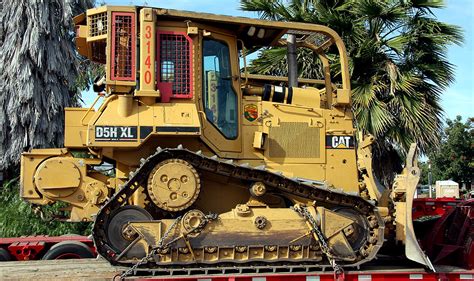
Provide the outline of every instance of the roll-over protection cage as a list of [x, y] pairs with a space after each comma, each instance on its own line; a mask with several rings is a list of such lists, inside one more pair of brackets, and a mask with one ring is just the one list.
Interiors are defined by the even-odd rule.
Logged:
[[[327, 96], [331, 105], [336, 106], [350, 106], [350, 82], [347, 57], [345, 47], [339, 35], [330, 28], [319, 25], [290, 22], [277, 22], [246, 18], [208, 14], [157, 8], [150, 8], [115, 6], [104, 6], [88, 10], [85, 14], [77, 16], [74, 20], [76, 24], [76, 37], [79, 53], [97, 62], [107, 64], [107, 85], [113, 88], [113, 92], [129, 92], [133, 88], [147, 88], [144, 92], [155, 92], [157, 96], [167, 99], [172, 98], [190, 98], [193, 94], [193, 74], [192, 63], [183, 61], [182, 56], [192, 61], [192, 51], [176, 50], [178, 42], [180, 48], [186, 46], [186, 42], [190, 43], [188, 35], [176, 39], [174, 46], [165, 46], [176, 49], [170, 50], [180, 57], [177, 65], [158, 60], [163, 59], [163, 55], [169, 55], [159, 50], [160, 42], [156, 40], [158, 51], [152, 57], [159, 67], [153, 68], [154, 62], [148, 62], [152, 67], [152, 73], [143, 78], [137, 76], [137, 69], [145, 74], [144, 66], [146, 62], [138, 62], [138, 47], [145, 31], [142, 27], [151, 22], [154, 26], [152, 35], [168, 37], [174, 35], [156, 34], [156, 19], [167, 18], [177, 19], [193, 23], [219, 26], [235, 32], [236, 37], [249, 49], [254, 49], [266, 46], [282, 46], [288, 34], [296, 35], [296, 46], [309, 48], [318, 54], [323, 66], [324, 80]], [[339, 57], [340, 75], [337, 85], [332, 83], [329, 65], [330, 61], [324, 54], [331, 46], [335, 46]], [[168, 84], [166, 75], [176, 75], [173, 86]], [[155, 81], [149, 81], [151, 77], [156, 77]], [[147, 86], [144, 78], [150, 82]], [[162, 93], [168, 93], [167, 98]]]

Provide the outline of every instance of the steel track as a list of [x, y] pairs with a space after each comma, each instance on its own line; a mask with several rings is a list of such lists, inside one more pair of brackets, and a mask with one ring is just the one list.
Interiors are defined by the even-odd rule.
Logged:
[[[367, 240], [365, 245], [370, 245], [370, 251], [363, 254], [358, 251], [356, 261], [351, 263], [340, 262], [341, 266], [348, 267], [358, 266], [373, 259], [383, 243], [383, 234], [384, 224], [375, 207], [371, 202], [365, 200], [357, 195], [319, 185], [310, 185], [284, 176], [280, 173], [271, 172], [262, 167], [252, 167], [247, 164], [236, 165], [230, 160], [220, 159], [216, 156], [210, 157], [204, 156], [200, 151], [192, 152], [179, 146], [175, 148], [159, 149], [146, 159], [141, 159], [141, 164], [135, 172], [130, 173], [129, 179], [101, 209], [97, 215], [93, 228], [92, 234], [98, 253], [114, 265], [131, 267], [133, 263], [128, 261], [124, 262], [114, 259], [118, 254], [107, 242], [106, 226], [111, 212], [126, 204], [128, 198], [144, 184], [146, 184], [149, 174], [155, 165], [167, 159], [175, 158], [185, 160], [195, 167], [198, 172], [208, 171], [219, 175], [252, 182], [261, 181], [267, 186], [287, 194], [296, 195], [326, 206], [352, 208], [367, 217], [376, 218], [376, 223], [371, 225], [368, 232], [377, 237], [376, 242], [371, 244]], [[214, 264], [160, 265], [151, 261], [138, 269], [136, 273], [145, 272], [154, 274], [158, 272], [171, 274], [175, 273], [190, 274], [197, 272], [196, 274], [207, 274], [211, 271], [225, 271], [236, 270], [240, 273], [258, 273], [264, 270], [299, 270], [296, 272], [306, 272], [306, 270], [323, 270], [332, 266], [324, 259], [322, 264], [303, 264], [271, 262], [267, 263], [257, 262], [243, 264], [224, 262]]]

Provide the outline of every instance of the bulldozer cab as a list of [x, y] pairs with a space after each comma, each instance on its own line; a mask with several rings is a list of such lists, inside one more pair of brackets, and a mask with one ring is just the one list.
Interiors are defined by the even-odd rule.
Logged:
[[[107, 91], [125, 95], [131, 93], [143, 101], [155, 100], [162, 103], [195, 103], [199, 114], [201, 138], [219, 154], [245, 154], [245, 146], [242, 142], [243, 126], [248, 120], [252, 121], [258, 118], [260, 106], [254, 103], [243, 103], [244, 96], [261, 96], [263, 100], [304, 105], [316, 105], [320, 108], [345, 107], [350, 104], [350, 88], [346, 54], [341, 40], [335, 32], [322, 26], [294, 23], [290, 24], [249, 19], [163, 9], [107, 6], [90, 10], [86, 14], [76, 17], [78, 52], [97, 62], [106, 63], [107, 72], [106, 79]], [[310, 49], [318, 56], [325, 74], [317, 79], [297, 78], [296, 60], [290, 66], [289, 77], [270, 75], [253, 75], [248, 73], [246, 66], [238, 64], [248, 53], [257, 51], [262, 48], [274, 47], [287, 48], [290, 35], [294, 40], [291, 47]], [[334, 62], [341, 65], [338, 81], [331, 81], [330, 61], [324, 53], [329, 49], [337, 55]], [[308, 95], [304, 90], [294, 94], [290, 87], [297, 87], [319, 88]], [[284, 92], [276, 92], [271, 86], [284, 86]]]

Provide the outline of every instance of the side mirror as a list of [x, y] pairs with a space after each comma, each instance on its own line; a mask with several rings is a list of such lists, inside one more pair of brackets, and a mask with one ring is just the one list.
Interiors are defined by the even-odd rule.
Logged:
[[105, 89], [106, 83], [105, 85], [106, 78], [105, 76], [99, 77], [101, 76], [97, 76], [94, 80], [93, 87], [93, 91], [99, 93], [103, 92]]

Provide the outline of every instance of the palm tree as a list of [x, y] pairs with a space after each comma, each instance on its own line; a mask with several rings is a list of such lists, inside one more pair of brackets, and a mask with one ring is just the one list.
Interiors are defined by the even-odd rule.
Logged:
[[65, 107], [75, 105], [81, 89], [75, 81], [78, 73], [79, 58], [75, 50], [72, 17], [83, 12], [93, 6], [93, 0], [4, 0], [0, 17], [1, 40], [0, 53], [0, 173], [15, 172], [22, 151], [39, 147], [56, 147], [62, 145], [63, 139], [64, 116], [63, 111]]
[[[434, 17], [433, 10], [445, 7], [444, 0], [272, 0], [241, 0], [242, 10], [257, 12], [261, 18], [282, 21], [298, 21], [326, 25], [337, 31], [345, 42], [350, 60], [350, 68], [352, 79], [352, 92], [353, 110], [357, 129], [374, 135], [377, 140], [374, 147], [374, 165], [378, 165], [378, 175], [386, 185], [390, 185], [394, 175], [400, 167], [400, 155], [407, 151], [411, 143], [416, 141], [422, 153], [426, 153], [438, 146], [442, 125], [443, 111], [440, 105], [440, 98], [443, 92], [454, 79], [454, 67], [447, 59], [447, 47], [452, 44], [461, 44], [463, 39], [462, 33], [459, 27], [440, 22]], [[271, 74], [281, 72], [284, 53], [275, 49], [263, 50], [251, 64], [250, 70], [257, 73]], [[298, 60], [300, 75], [306, 75], [310, 69], [316, 69], [317, 59]], [[299, 58], [303, 58], [305, 54], [300, 54]], [[337, 71], [337, 65], [333, 71]]]

